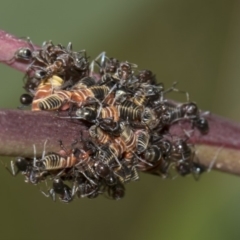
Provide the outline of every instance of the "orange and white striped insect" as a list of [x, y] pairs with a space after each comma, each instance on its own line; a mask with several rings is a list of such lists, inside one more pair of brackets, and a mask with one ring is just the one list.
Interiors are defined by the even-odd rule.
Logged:
[[59, 90], [62, 85], [64, 81], [63, 80], [63, 79], [55, 75], [50, 78], [42, 80], [41, 79], [41, 83], [38, 86], [34, 94], [34, 96], [32, 104], [32, 110], [35, 111], [40, 110], [38, 104], [43, 99], [53, 94], [54, 90]]

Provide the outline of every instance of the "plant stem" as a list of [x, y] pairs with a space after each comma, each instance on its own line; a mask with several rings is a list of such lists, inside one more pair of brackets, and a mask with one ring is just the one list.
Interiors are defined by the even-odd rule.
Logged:
[[59, 152], [60, 148], [58, 140], [62, 140], [65, 146], [65, 143], [70, 145], [76, 141], [76, 140], [81, 141], [81, 138], [86, 139], [88, 136], [87, 127], [79, 121], [70, 119], [64, 119], [57, 116], [56, 113], [50, 112], [36, 112], [24, 110], [7, 110], [3, 109], [5, 110], [0, 110], [0, 155], [17, 156], [26, 156], [33, 157], [33, 143], [36, 147], [38, 156], [42, 154], [44, 143], [47, 139], [46, 151]]

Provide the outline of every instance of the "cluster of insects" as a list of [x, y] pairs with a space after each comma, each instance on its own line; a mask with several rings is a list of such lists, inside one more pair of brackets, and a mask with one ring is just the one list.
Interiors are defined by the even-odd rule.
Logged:
[[[190, 174], [196, 178], [206, 169], [198, 161], [195, 153], [194, 146], [188, 143], [189, 133], [182, 137], [172, 135], [169, 130], [172, 125], [179, 124], [183, 121], [189, 122], [193, 131], [198, 131], [202, 134], [208, 134], [208, 121], [200, 111], [196, 103], [190, 101], [188, 93], [178, 90], [175, 83], [167, 90], [162, 83], [157, 83], [155, 75], [149, 70], [137, 70], [137, 65], [129, 62], [108, 57], [104, 51], [96, 59], [90, 62], [85, 50], [77, 52], [73, 51], [71, 42], [65, 47], [60, 44], [55, 45], [50, 41], [44, 42], [41, 48], [35, 49], [29, 40], [29, 47], [20, 48], [16, 51], [15, 56], [8, 61], [26, 61], [29, 65], [25, 78], [24, 88], [27, 92], [22, 95], [20, 99], [22, 105], [31, 105], [32, 111], [57, 111], [59, 118], [76, 119], [89, 125], [89, 138], [84, 141], [77, 141], [71, 144], [71, 148], [66, 150], [61, 140], [59, 153], [43, 153], [42, 158], [27, 158], [19, 157], [11, 163], [11, 172], [14, 176], [20, 172], [25, 176], [25, 181], [36, 184], [47, 180], [51, 182], [51, 187], [44, 195], [51, 196], [54, 201], [57, 195], [60, 201], [68, 203], [76, 197], [83, 197], [94, 198], [103, 193], [113, 199], [121, 199], [125, 194], [125, 184], [139, 178], [138, 171], [151, 171], [165, 178], [172, 177], [172, 170], [178, 175], [184, 176]], [[165, 98], [171, 92], [183, 92], [186, 96], [186, 102], [178, 104]]]

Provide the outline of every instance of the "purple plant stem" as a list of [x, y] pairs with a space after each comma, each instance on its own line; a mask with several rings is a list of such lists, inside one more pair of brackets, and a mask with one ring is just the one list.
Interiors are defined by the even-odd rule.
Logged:
[[[240, 124], [216, 115], [211, 114], [207, 117], [209, 124], [209, 133], [205, 135], [200, 134], [200, 132], [196, 130], [191, 134], [190, 141], [191, 143], [195, 144], [196, 154], [202, 164], [209, 167], [209, 170], [214, 169], [238, 175], [240, 174]], [[170, 132], [174, 135], [180, 136], [183, 132], [182, 129], [188, 129], [190, 124], [187, 123], [183, 124], [182, 123], [180, 128], [177, 124], [173, 125]]]
[[[8, 110], [2, 109], [0, 112], [0, 155], [15, 156], [33, 156], [33, 143], [37, 149], [37, 155], [41, 155], [44, 143], [47, 139], [46, 151], [52, 151], [57, 152], [60, 150], [58, 140], [62, 140], [66, 144], [70, 145], [76, 140], [81, 140], [80, 135], [82, 131], [84, 140], [88, 138], [87, 126], [83, 123], [69, 119], [62, 119], [52, 112], [38, 112], [15, 110]], [[196, 154], [200, 162], [211, 169], [216, 169], [233, 174], [240, 174], [240, 142], [239, 138], [240, 132], [240, 125], [231, 121], [215, 115], [208, 116], [210, 130], [208, 134], [202, 135], [196, 130], [191, 134], [189, 141], [195, 144]], [[0, 30], [0, 61], [19, 71], [26, 72], [28, 66], [28, 62], [13, 61], [10, 65], [8, 61], [13, 58], [16, 51], [21, 47], [29, 47], [29, 43]], [[190, 124], [184, 123], [180, 127], [177, 123], [171, 127], [171, 134], [179, 136], [184, 133], [182, 129], [188, 129]], [[33, 46], [37, 49], [39, 47]]]
[[37, 112], [18, 110], [4, 110], [0, 110], [0, 126], [1, 124], [0, 133], [0, 155], [17, 156], [26, 156], [33, 157], [33, 143], [36, 147], [38, 156], [42, 154], [44, 143], [47, 139], [46, 151], [59, 152], [60, 148], [59, 141], [57, 140], [62, 140], [66, 148], [69, 149], [68, 147], [77, 140], [81, 142], [81, 138], [86, 139], [88, 136], [87, 127], [78, 120], [66, 119], [60, 118], [56, 113], [50, 112]]

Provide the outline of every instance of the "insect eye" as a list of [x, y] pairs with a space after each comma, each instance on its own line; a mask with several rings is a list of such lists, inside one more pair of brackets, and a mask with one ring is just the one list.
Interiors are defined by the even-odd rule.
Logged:
[[30, 49], [25, 49], [24, 53], [27, 58], [30, 58], [32, 55], [32, 53]]
[[40, 71], [35, 71], [35, 75], [34, 73], [35, 78], [40, 79], [42, 79], [46, 77], [47, 73], [45, 70], [38, 70]]
[[19, 157], [17, 158], [15, 163], [17, 168], [21, 171], [26, 171], [29, 164], [27, 160], [25, 158]]

